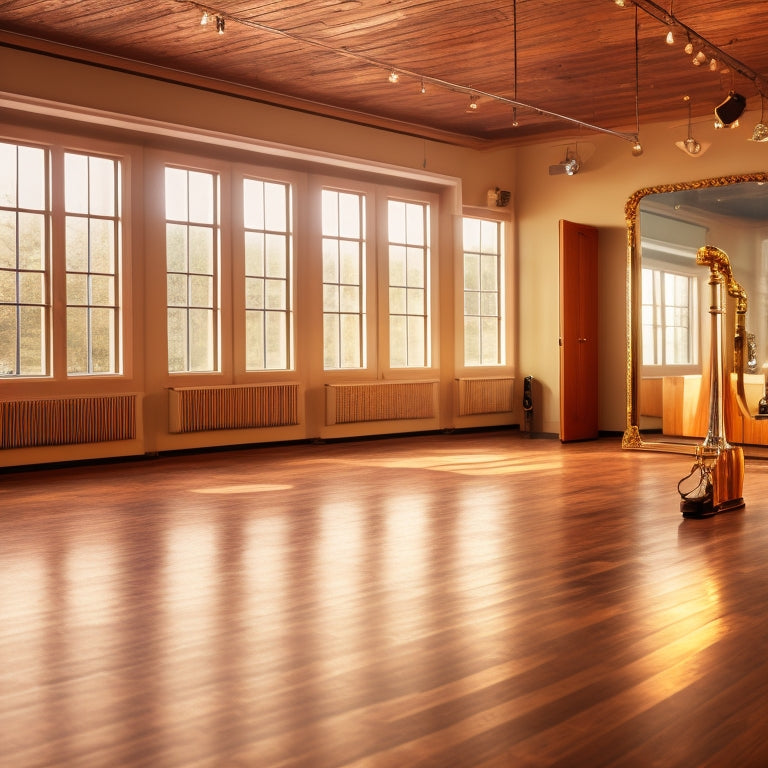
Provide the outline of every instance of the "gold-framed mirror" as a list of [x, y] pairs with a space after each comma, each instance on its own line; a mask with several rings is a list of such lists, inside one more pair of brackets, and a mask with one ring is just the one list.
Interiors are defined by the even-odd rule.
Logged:
[[[695, 252], [700, 245], [714, 245], [728, 253], [738, 279], [745, 285], [749, 299], [747, 328], [750, 333], [754, 397], [768, 370], [768, 172], [756, 172], [641, 188], [631, 195], [625, 206], [627, 241], [626, 299], [627, 315], [626, 386], [626, 427], [621, 446], [692, 453], [700, 426], [689, 424], [694, 407], [687, 401], [698, 396], [705, 365], [704, 345], [708, 343], [704, 321], [706, 272], [695, 266]], [[768, 428], [747, 436], [768, 447]], [[665, 300], [664, 285], [670, 295], [689, 297], [669, 303]], [[664, 317], [678, 318], [667, 324]], [[684, 404], [672, 405], [681, 397]]]

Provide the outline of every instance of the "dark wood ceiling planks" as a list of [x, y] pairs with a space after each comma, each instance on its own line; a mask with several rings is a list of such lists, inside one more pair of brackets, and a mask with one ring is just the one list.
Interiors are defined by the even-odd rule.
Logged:
[[[259, 99], [468, 146], [514, 145], [548, 138], [577, 137], [591, 131], [546, 114], [553, 113], [615, 132], [636, 132], [635, 7], [618, 8], [612, 0], [476, 0], [276, 0], [269, 2], [218, 0], [210, 5], [184, 0], [9, 0], [0, 4], [0, 43], [133, 69], [151, 66], [155, 75], [171, 79], [210, 78], [214, 88], [236, 88]], [[733, 87], [748, 98], [748, 109], [760, 111], [760, 99], [753, 82], [733, 72], [710, 72], [708, 66], [693, 67], [679, 30], [675, 46], [665, 44], [666, 27], [641, 10], [638, 19], [639, 110], [641, 131], [643, 123], [687, 117], [683, 95], [691, 95], [694, 116], [708, 115]], [[758, 74], [768, 76], [768, 24], [764, 1], [674, 0], [673, 16]], [[537, 109], [517, 108], [518, 126], [513, 126], [513, 107], [505, 101], [516, 99]], [[467, 109], [472, 91], [478, 91], [478, 110]], [[397, 85], [387, 81], [390, 67], [401, 73]], [[225, 19], [224, 35], [216, 33], [215, 15]], [[204, 9], [210, 12], [212, 24], [199, 24]]]

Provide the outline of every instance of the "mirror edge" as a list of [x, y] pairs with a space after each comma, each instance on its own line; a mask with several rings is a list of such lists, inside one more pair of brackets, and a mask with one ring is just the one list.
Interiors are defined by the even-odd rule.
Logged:
[[[730, 175], [642, 188], [634, 192], [628, 199], [625, 205], [625, 219], [627, 234], [626, 307], [626, 328], [627, 332], [626, 347], [626, 427], [622, 439], [622, 448], [630, 449], [647, 448], [659, 449], [658, 445], [644, 442], [639, 429], [637, 376], [639, 369], [638, 357], [639, 349], [639, 329], [633, 321], [639, 314], [641, 299], [639, 273], [641, 266], [638, 256], [640, 248], [637, 238], [638, 223], [637, 216], [640, 204], [644, 197], [654, 194], [683, 191], [753, 182], [768, 182], [768, 172], [761, 171], [750, 173]], [[675, 451], [674, 446], [670, 446], [669, 450]]]

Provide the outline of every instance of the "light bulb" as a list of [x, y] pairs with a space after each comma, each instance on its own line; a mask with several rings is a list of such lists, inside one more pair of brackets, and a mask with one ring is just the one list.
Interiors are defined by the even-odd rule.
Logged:
[[225, 30], [225, 19], [220, 16], [216, 16], [216, 27], [218, 35], [223, 35]]
[[398, 73], [394, 70], [393, 69], [390, 73], [389, 78], [388, 78], [390, 83], [396, 83], [399, 81], [399, 77]]
[[674, 35], [672, 29], [669, 29], [666, 36], [666, 43], [669, 45], [673, 45], [675, 41], [674, 40]]
[[208, 12], [204, 10], [201, 19], [200, 24], [204, 26], [205, 25], [207, 25], [209, 21], [209, 17]]
[[693, 44], [689, 41], [686, 45], [684, 49], [685, 53], [689, 55], [693, 53]]
[[709, 63], [709, 67], [710, 71], [715, 72], [716, 72], [718, 67], [718, 63], [716, 59], [712, 58]]
[[641, 144], [638, 139], [634, 144], [632, 148], [632, 155], [639, 158], [643, 153], [643, 148]]

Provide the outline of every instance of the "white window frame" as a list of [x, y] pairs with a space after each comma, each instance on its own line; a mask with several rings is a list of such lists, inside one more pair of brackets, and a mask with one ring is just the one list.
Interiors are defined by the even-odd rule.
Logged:
[[[458, 279], [461, 283], [461, 301], [457, 306], [457, 313], [461, 315], [461, 328], [459, 336], [461, 354], [459, 367], [473, 371], [485, 368], [497, 369], [507, 365], [507, 327], [508, 323], [506, 251], [507, 227], [503, 219], [492, 216], [476, 214], [462, 216], [459, 239], [461, 244], [461, 268]], [[497, 237], [497, 288], [495, 292], [497, 301], [497, 311], [496, 318], [497, 330], [496, 363], [467, 363], [467, 358], [465, 324], [467, 315], [466, 308], [466, 300], [467, 288], [465, 280], [465, 264], [468, 253], [465, 249], [464, 236], [464, 222], [469, 219], [490, 222], [498, 226]], [[495, 316], [488, 314], [483, 314], [482, 310], [477, 316], [482, 318]], [[483, 294], [482, 288], [478, 288], [475, 292]]]
[[[3, 143], [37, 147], [47, 152], [47, 238], [45, 272], [46, 331], [45, 348], [46, 370], [39, 374], [20, 374], [0, 375], [3, 386], [12, 391], [18, 388], [26, 395], [45, 394], [54, 384], [62, 391], [80, 392], [86, 382], [90, 392], [101, 381], [108, 388], [108, 381], [128, 379], [133, 376], [132, 290], [131, 241], [131, 213], [132, 171], [137, 152], [136, 148], [115, 142], [56, 133], [30, 128], [9, 130], [7, 126], [0, 136]], [[67, 307], [66, 276], [66, 239], [64, 199], [64, 153], [101, 157], [119, 161], [120, 173], [119, 193], [120, 209], [117, 214], [119, 230], [116, 258], [115, 330], [114, 371], [105, 372], [68, 372], [66, 323]]]
[[[440, 366], [439, 299], [440, 294], [439, 275], [440, 248], [439, 235], [439, 215], [440, 203], [439, 196], [433, 193], [383, 185], [377, 187], [376, 215], [377, 231], [378, 311], [379, 353], [378, 363], [381, 377], [391, 379], [418, 378], [425, 374], [433, 374]], [[426, 327], [427, 360], [424, 365], [392, 366], [390, 351], [389, 245], [388, 220], [388, 206], [389, 200], [428, 206], [427, 224], [429, 228], [428, 249], [426, 273]]]
[[[699, 374], [702, 370], [702, 357], [701, 352], [703, 305], [702, 299], [703, 285], [701, 268], [695, 265], [695, 261], [691, 264], [660, 261], [647, 256], [643, 259], [642, 270], [651, 270], [663, 274], [671, 274], [689, 279], [689, 292], [694, 301], [694, 306], [688, 308], [689, 322], [690, 347], [695, 358], [693, 362], [686, 364], [674, 364], [666, 362], [665, 345], [665, 326], [664, 322], [665, 308], [663, 301], [657, 306], [662, 318], [660, 325], [662, 362], [654, 364], [643, 363], [644, 353], [642, 346], [645, 325], [641, 316], [640, 334], [641, 346], [640, 366], [643, 377]], [[642, 315], [646, 300], [642, 295], [643, 277], [641, 273], [640, 277], [641, 295], [640, 302]]]

